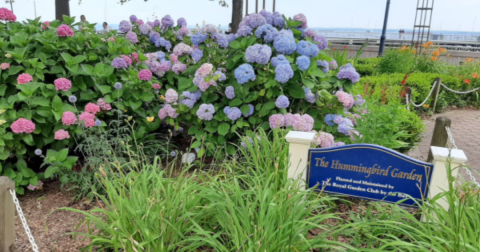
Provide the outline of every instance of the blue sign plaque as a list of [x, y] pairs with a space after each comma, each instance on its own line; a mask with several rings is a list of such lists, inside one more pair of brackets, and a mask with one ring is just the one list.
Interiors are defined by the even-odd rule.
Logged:
[[433, 169], [433, 164], [428, 163], [416, 160], [392, 150], [380, 146], [367, 144], [354, 144], [344, 146], [309, 150], [309, 164], [307, 174], [307, 182], [309, 187], [313, 187], [318, 186], [316, 190], [339, 195], [344, 195], [371, 200], [383, 201], [393, 203], [403, 200], [402, 205], [415, 206], [415, 202], [407, 196], [420, 200], [428, 196], [428, 187]]

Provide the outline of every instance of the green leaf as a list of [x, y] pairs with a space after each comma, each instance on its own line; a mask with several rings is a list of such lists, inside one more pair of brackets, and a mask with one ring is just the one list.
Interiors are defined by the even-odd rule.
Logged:
[[311, 73], [311, 75], [318, 77], [323, 78], [327, 76], [320, 68], [315, 68]]
[[289, 83], [287, 89], [287, 90], [290, 95], [291, 96], [298, 99], [302, 99], [305, 98], [305, 93], [303, 89], [299, 84], [295, 83]]
[[54, 65], [56, 66], [52, 66], [50, 70], [50, 73], [55, 74], [67, 75], [66, 74], [65, 70], [62, 66]]
[[310, 89], [313, 89], [315, 87], [316, 83], [314, 81], [306, 79], [303, 80], [304, 85]]
[[71, 62], [72, 65], [77, 65], [85, 60], [86, 60], [86, 56], [81, 55], [77, 55], [79, 56], [74, 57], [72, 61]]
[[267, 88], [274, 87], [278, 85], [278, 82], [274, 79], [272, 79], [265, 84], [265, 88]]
[[235, 107], [241, 105], [243, 103], [242, 100], [238, 99], [235, 99], [229, 102], [229, 104], [230, 107]]
[[34, 146], [35, 144], [35, 143], [31, 134], [26, 134], [23, 136], [23, 140], [27, 145], [31, 146]]
[[141, 98], [141, 100], [145, 102], [149, 102], [153, 100], [154, 96], [152, 93], [148, 92], [144, 92]]
[[52, 102], [52, 106], [53, 110], [57, 111], [61, 111], [63, 107], [63, 103], [60, 97], [58, 96], [59, 95], [55, 96]]
[[25, 95], [30, 96], [40, 87], [40, 83], [35, 82], [31, 82], [21, 85], [17, 85], [17, 88], [21, 90]]
[[42, 96], [35, 96], [37, 97], [33, 97], [30, 101], [30, 104], [33, 105], [48, 106], [50, 105], [50, 101], [44, 97]]
[[64, 60], [67, 64], [70, 64], [72, 62], [73, 58], [70, 54], [66, 53], [61, 53], [61, 55]]
[[275, 108], [275, 102], [271, 101], [263, 105], [261, 110], [260, 111], [260, 115], [263, 116], [268, 115], [271, 110]]
[[88, 89], [84, 91], [81, 91], [80, 95], [80, 99], [84, 101], [90, 101], [96, 98], [96, 93], [89, 89]]
[[46, 178], [50, 178], [51, 177], [59, 171], [59, 167], [57, 166], [49, 166], [46, 170], [44, 174], [45, 179]]
[[192, 126], [194, 127], [190, 127], [188, 131], [188, 134], [191, 135], [195, 134], [198, 130], [198, 127], [196, 126]]
[[195, 141], [195, 143], [194, 141], [190, 147], [192, 149], [193, 149], [197, 148], [201, 146], [201, 141]]
[[106, 85], [103, 85], [99, 87], [99, 88], [103, 95], [107, 94], [112, 92], [112, 88], [111, 87]]
[[67, 159], [63, 161], [63, 165], [65, 168], [69, 168], [69, 169], [73, 168], [73, 167], [76, 163], [78, 161], [78, 157], [73, 156], [69, 156], [68, 158], [67, 156]]
[[210, 124], [211, 125], [209, 125], [204, 129], [207, 131], [211, 133], [216, 133], [218, 128], [219, 127], [214, 126]]
[[235, 41], [237, 40], [233, 41], [232, 41], [229, 46], [234, 49], [239, 49], [243, 46], [238, 42], [240, 41]]
[[133, 110], [134, 111], [141, 107], [142, 103], [142, 101], [136, 101], [130, 100], [130, 106]]
[[228, 132], [230, 128], [230, 125], [226, 123], [223, 123], [219, 125], [218, 129], [218, 133], [223, 136], [225, 136]]
[[67, 148], [65, 148], [61, 150], [56, 154], [56, 161], [60, 161], [62, 162], [67, 158], [69, 151], [69, 149]]
[[94, 67], [90, 65], [88, 65], [82, 64], [81, 67], [84, 73], [89, 76], [93, 76], [94, 74]]
[[4, 96], [7, 89], [7, 85], [0, 85], [0, 96]]
[[190, 84], [191, 83], [192, 83], [190, 79], [184, 78], [182, 77], [178, 79], [178, 83], [179, 83], [178, 87], [179, 91], [183, 91], [189, 88]]
[[11, 66], [8, 71], [8, 75], [14, 75], [21, 71], [25, 69], [24, 67], [20, 66]]
[[318, 87], [322, 89], [330, 89], [334, 86], [331, 84], [327, 81], [322, 81]]

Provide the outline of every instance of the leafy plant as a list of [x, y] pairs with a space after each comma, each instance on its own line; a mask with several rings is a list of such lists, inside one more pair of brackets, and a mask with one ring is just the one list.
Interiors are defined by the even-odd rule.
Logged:
[[378, 69], [379, 73], [400, 73], [405, 74], [411, 71], [415, 64], [415, 55], [411, 50], [393, 49], [394, 48], [387, 50], [383, 56], [378, 64]]

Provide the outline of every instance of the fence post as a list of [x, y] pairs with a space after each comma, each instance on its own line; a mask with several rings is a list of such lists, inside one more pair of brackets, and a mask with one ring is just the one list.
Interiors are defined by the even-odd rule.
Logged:
[[431, 103], [430, 106], [433, 110], [432, 109], [433, 113], [435, 113], [436, 107], [437, 102], [439, 97], [439, 93], [441, 88], [441, 78], [436, 78], [434, 82], [435, 83], [436, 83], [435, 89], [432, 94], [432, 98], [433, 98]]
[[[446, 117], [442, 116], [437, 118], [436, 119], [433, 134], [430, 146], [445, 147], [447, 143], [448, 139], [448, 135], [445, 126], [451, 127], [451, 120]], [[432, 152], [431, 148], [430, 148], [428, 157], [427, 162], [432, 162], [433, 158]]]
[[[405, 87], [405, 95], [403, 99], [402, 97], [402, 103], [407, 104], [410, 102], [407, 100], [407, 96], [411, 101], [412, 99], [412, 91], [410, 87]], [[402, 93], [403, 95], [403, 90]]]
[[289, 145], [289, 153], [288, 176], [289, 179], [300, 180], [298, 185], [301, 189], [305, 189], [306, 174], [306, 170], [308, 163], [308, 151], [315, 136], [315, 133], [309, 132], [290, 131], [285, 137]]
[[14, 252], [15, 230], [15, 209], [13, 199], [8, 189], [15, 189], [15, 182], [8, 177], [2, 176], [0, 179], [0, 251], [10, 252]]

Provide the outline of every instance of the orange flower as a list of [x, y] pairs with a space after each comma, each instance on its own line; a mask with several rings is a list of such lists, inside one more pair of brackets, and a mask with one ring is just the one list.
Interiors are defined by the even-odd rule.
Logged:
[[428, 46], [429, 45], [425, 43], [423, 44], [422, 45], [423, 48], [427, 48]]
[[466, 58], [467, 63], [468, 62], [470, 62], [474, 59], [470, 58]]
[[479, 77], [480, 76], [476, 73], [473, 73], [472, 76], [474, 79], [478, 79]]
[[440, 56], [440, 51], [438, 50], [436, 50], [432, 52], [432, 55], [436, 57]]
[[429, 41], [427, 43], [428, 46], [432, 46], [433, 44], [433, 42]]
[[466, 80], [465, 78], [464, 83], [469, 84], [471, 83], [471, 80], [467, 79]]
[[162, 95], [160, 95], [160, 99], [163, 100], [165, 100], [165, 97]]
[[433, 61], [437, 61], [437, 57], [431, 57], [432, 62]]
[[429, 108], [431, 106], [427, 104], [426, 104], [422, 106], [425, 108]]
[[441, 53], [445, 53], [446, 51], [446, 49], [445, 48], [441, 48], [439, 49]]
[[412, 50], [412, 54], [416, 54], [418, 52], [416, 50]]

